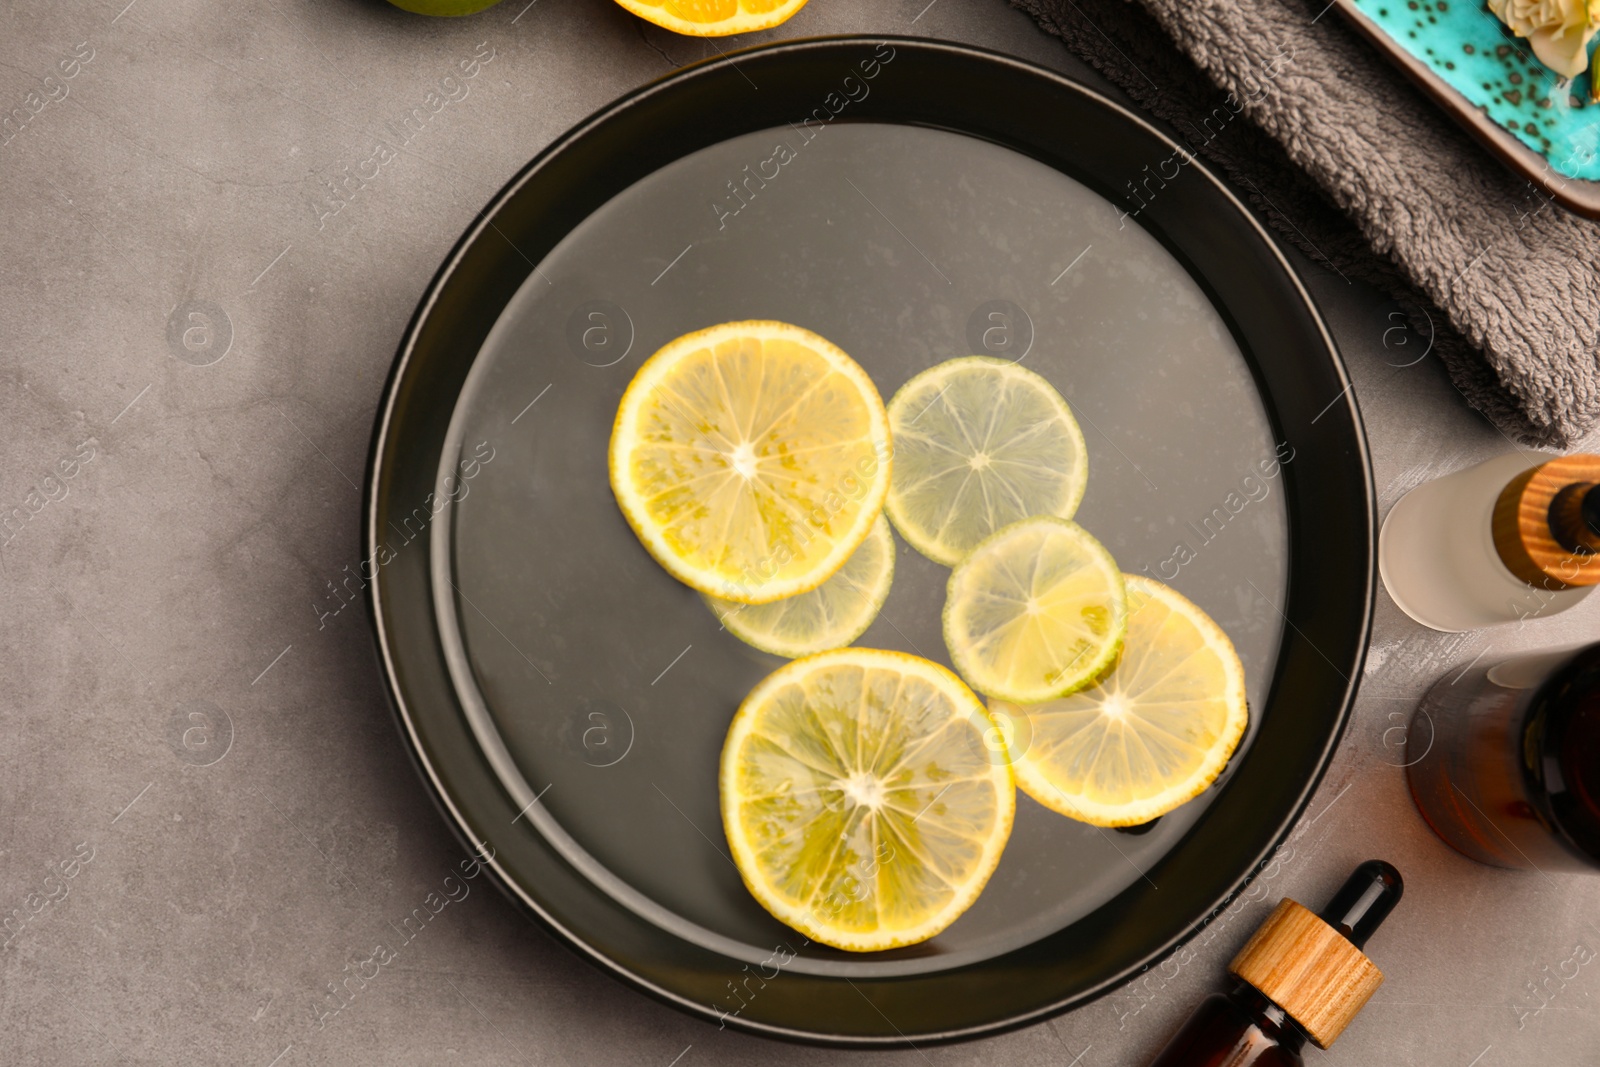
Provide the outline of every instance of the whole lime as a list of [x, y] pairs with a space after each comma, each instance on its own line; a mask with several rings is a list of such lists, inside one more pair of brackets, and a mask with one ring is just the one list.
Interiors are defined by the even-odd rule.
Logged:
[[497, 4], [500, 0], [388, 0], [391, 4], [404, 10], [418, 14], [438, 16], [458, 16], [472, 14]]

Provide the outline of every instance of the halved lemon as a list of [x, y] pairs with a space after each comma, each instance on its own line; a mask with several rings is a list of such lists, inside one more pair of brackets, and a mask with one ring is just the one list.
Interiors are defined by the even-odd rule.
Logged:
[[1085, 686], [1111, 663], [1121, 646], [1128, 613], [1123, 577], [1108, 551], [1082, 527], [1060, 518], [1033, 518], [1010, 524], [977, 546], [951, 573], [944, 612], [945, 640], [955, 666], [970, 686], [990, 696], [1022, 703], [1041, 702]]
[[611, 438], [609, 461], [611, 486], [622, 512], [647, 550], [676, 578], [700, 592], [741, 603], [768, 603], [814, 589], [834, 574], [869, 535], [889, 486], [891, 453], [886, 412], [872, 380], [848, 355], [814, 332], [779, 322], [747, 321], [722, 324], [675, 339], [644, 362], [622, 397]]
[[770, 28], [784, 22], [804, 6], [806, 0], [653, 0], [618, 0], [619, 4], [630, 12], [654, 24], [681, 34], [701, 36], [726, 36]]
[[1071, 519], [1082, 497], [1087, 483], [1087, 454], [1083, 435], [1064, 399], [1041, 375], [994, 357], [973, 356], [945, 361], [911, 378], [893, 397], [887, 409], [896, 451], [892, 483], [886, 506], [897, 529], [917, 551], [946, 566], [954, 566], [978, 543], [1008, 524], [1035, 515]]
[[880, 513], [866, 540], [833, 576], [812, 591], [764, 605], [750, 605], [708, 596], [702, 597], [730, 633], [756, 648], [775, 655], [794, 658], [849, 645], [872, 624], [887, 597], [893, 580], [895, 547], [889, 523]]
[[1020, 788], [1042, 804], [1070, 817], [1101, 826], [1128, 826], [1148, 822], [1197, 796], [1218, 777], [1244, 734], [1248, 721], [1243, 667], [1228, 637], [1200, 608], [1164, 584], [1134, 575], [1126, 575], [1130, 622], [1117, 667], [1095, 685], [1065, 697], [1028, 707], [996, 702], [996, 714], [1024, 718], [1027, 727], [1001, 735], [1008, 738], [1027, 737], [1026, 749], [1012, 752]]
[[972, 904], [994, 870], [1011, 831], [1015, 807], [1014, 782], [1007, 761], [991, 759], [984, 743], [994, 724], [981, 702], [952, 672], [930, 661], [894, 651], [846, 648], [796, 660], [768, 676], [746, 698], [733, 720], [722, 754], [720, 806], [734, 861], [751, 893], [775, 917], [815, 941], [850, 951], [875, 951], [924, 941], [942, 931]]

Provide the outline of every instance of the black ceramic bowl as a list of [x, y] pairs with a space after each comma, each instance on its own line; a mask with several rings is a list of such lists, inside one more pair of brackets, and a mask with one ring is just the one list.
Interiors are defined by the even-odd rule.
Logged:
[[[926, 40], [826, 39], [757, 48], [680, 71], [609, 106], [543, 152], [486, 208], [440, 269], [405, 335], [374, 432], [363, 537], [377, 638], [400, 723], [425, 781], [460, 838], [494, 857], [489, 866], [513, 899], [600, 967], [690, 1013], [765, 1034], [858, 1046], [980, 1035], [1079, 1005], [1139, 973], [1194, 933], [1264, 865], [1311, 795], [1344, 725], [1365, 648], [1372, 592], [1373, 501], [1360, 424], [1338, 356], [1308, 297], [1260, 226], [1212, 174], [1139, 118], [1073, 81], [1003, 56]], [[738, 643], [639, 547], [610, 497], [604, 455], [617, 400], [641, 360], [672, 337], [716, 322], [756, 318], [792, 321], [821, 333], [860, 360], [885, 396], [925, 366], [978, 351], [1026, 361], [1066, 396], [1087, 434], [1091, 480], [1078, 517], [1130, 571], [1169, 581], [1203, 606], [1232, 637], [1247, 667], [1253, 722], [1239, 753], [1213, 789], [1136, 835], [1097, 829], [1056, 816], [1022, 795], [1008, 851], [977, 905], [929, 943], [858, 956], [806, 943], [752, 901], [725, 852], [715, 777], [721, 740], [740, 697], [781, 662]], [[900, 543], [894, 590], [862, 646], [898, 648], [948, 663], [937, 624], [947, 572]]]

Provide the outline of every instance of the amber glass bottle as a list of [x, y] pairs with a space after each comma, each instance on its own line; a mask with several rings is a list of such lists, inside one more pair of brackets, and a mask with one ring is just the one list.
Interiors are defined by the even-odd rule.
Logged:
[[1470, 858], [1492, 865], [1533, 870], [1600, 871], [1600, 643], [1583, 648], [1532, 654], [1446, 673], [1424, 696], [1407, 732], [1407, 771], [1412, 794], [1422, 815], [1443, 840]]
[[1399, 900], [1404, 887], [1398, 871], [1383, 861], [1370, 861], [1359, 866], [1319, 916], [1286, 898], [1234, 959], [1229, 969], [1239, 980], [1231, 992], [1209, 996], [1149, 1067], [1303, 1067], [1301, 1052], [1308, 1040], [1326, 1049], [1376, 990], [1383, 977], [1361, 951], [1369, 935], [1381, 924]]

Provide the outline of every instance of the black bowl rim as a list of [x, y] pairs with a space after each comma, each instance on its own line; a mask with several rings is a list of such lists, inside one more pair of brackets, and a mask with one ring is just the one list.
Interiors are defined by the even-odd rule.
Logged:
[[[1363, 423], [1338, 346], [1305, 286], [1272, 237], [1222, 179], [1192, 155], [1187, 162], [1234, 211], [1234, 222], [1251, 231], [1300, 301], [1300, 307], [1322, 338], [1329, 371], [1346, 388], [1323, 410], [1348, 420], [1347, 445], [1361, 471], [1365, 526], [1358, 626], [1334, 725], [1317, 755], [1316, 766], [1279, 822], [1259, 860], [1235, 880], [1233, 887], [1186, 929], [1116, 975], [1074, 995], [978, 1025], [906, 1035], [889, 1023], [894, 1034], [860, 1035], [790, 1027], [726, 1015], [720, 1022], [755, 1035], [841, 1048], [876, 1048], [948, 1043], [1004, 1033], [1080, 1007], [1126, 984], [1178, 950], [1227, 909], [1280, 849], [1315, 794], [1347, 729], [1369, 640], [1375, 598], [1376, 494]], [[738, 50], [682, 67], [622, 96], [586, 117], [539, 152], [481, 209], [441, 263], [409, 320], [383, 388], [365, 472], [360, 536], [364, 560], [374, 556], [378, 543], [380, 497], [400, 394], [413, 362], [421, 329], [468, 252], [493, 227], [493, 218], [549, 161], [613, 117], [707, 72], [735, 67], [735, 60], [877, 43], [965, 60], [981, 60], [1053, 83], [1056, 89], [1079, 95], [1176, 152], [1184, 152], [1175, 139], [1127, 107], [1071, 77], [1007, 54], [971, 45], [901, 35], [838, 35], [785, 40]], [[429, 759], [405, 695], [385, 614], [382, 581], [367, 583], [366, 603], [385, 690], [409, 758], [452, 832], [465, 847], [483, 856], [465, 817]], [[481, 863], [510, 901], [582, 958], [651, 997], [706, 1021], [717, 1021], [716, 1011], [635, 972], [596, 948], [534, 900], [492, 856]]]

